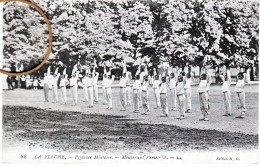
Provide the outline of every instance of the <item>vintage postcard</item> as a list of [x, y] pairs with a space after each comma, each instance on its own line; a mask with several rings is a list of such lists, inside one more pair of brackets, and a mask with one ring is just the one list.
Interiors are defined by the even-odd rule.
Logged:
[[[30, 0], [45, 13], [51, 23], [53, 39], [51, 54], [44, 66], [28, 75], [12, 76], [2, 74], [2, 164], [42, 164], [46, 163], [77, 164], [103, 163], [178, 164], [259, 164], [259, 159], [259, 56], [259, 1], [254, 0], [105, 0]], [[21, 72], [31, 69], [41, 63], [47, 52], [49, 45], [49, 31], [45, 20], [37, 10], [24, 2], [18, 0], [10, 2], [1, 2], [1, 18], [2, 36], [1, 53], [2, 69], [13, 72]]]

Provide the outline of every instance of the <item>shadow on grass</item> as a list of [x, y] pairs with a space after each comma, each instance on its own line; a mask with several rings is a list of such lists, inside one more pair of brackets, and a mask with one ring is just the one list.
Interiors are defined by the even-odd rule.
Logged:
[[128, 119], [122, 116], [114, 116], [91, 114], [92, 115], [79, 112], [73, 112], [51, 111], [29, 107], [15, 106], [17, 107], [5, 106], [3, 108], [3, 127], [4, 133], [14, 133], [19, 140], [31, 140], [29, 146], [33, 146], [38, 145], [44, 141], [44, 144], [40, 144], [40, 146], [61, 151], [73, 151], [77, 150], [84, 151], [114, 151], [139, 150], [151, 152], [158, 151], [171, 151], [176, 150], [180, 151], [203, 150], [210, 150], [229, 149], [233, 148], [238, 150], [243, 149], [254, 149], [258, 148], [258, 135], [250, 135], [239, 133], [222, 132], [214, 130], [206, 130], [182, 128], [177, 126], [160, 124], [158, 125], [137, 123], [135, 119]]

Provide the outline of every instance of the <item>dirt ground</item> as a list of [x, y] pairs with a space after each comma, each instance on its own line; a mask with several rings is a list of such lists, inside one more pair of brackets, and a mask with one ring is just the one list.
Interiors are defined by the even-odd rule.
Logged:
[[[258, 135], [253, 135], [238, 133], [221, 132], [214, 130], [187, 129], [172, 125], [166, 125], [160, 124], [158, 125], [137, 123], [134, 119], [129, 119], [123, 116], [109, 116], [93, 114], [84, 114], [77, 112], [46, 111], [39, 109], [24, 107], [11, 107], [5, 106], [3, 109], [3, 119], [4, 137], [8, 137], [15, 133], [17, 138], [21, 140], [29, 140], [33, 142], [28, 143], [30, 147], [39, 146], [50, 149], [54, 149], [60, 151], [71, 151], [80, 150], [84, 153], [93, 150], [102, 152], [108, 150], [113, 152], [119, 150], [133, 150], [143, 152], [170, 151], [178, 150], [179, 151], [204, 150], [204, 151], [211, 150], [233, 149], [237, 150], [252, 149], [256, 149], [258, 146]], [[41, 141], [47, 141], [44, 145], [39, 144]]]
[[210, 122], [204, 122], [199, 121], [201, 114], [199, 109], [198, 98], [195, 87], [192, 88], [192, 113], [186, 115], [185, 120], [176, 120], [179, 115], [177, 111], [170, 111], [168, 118], [160, 117], [163, 111], [153, 109], [154, 105], [152, 92], [149, 92], [150, 106], [151, 110], [148, 116], [137, 113], [133, 113], [133, 106], [128, 107], [126, 111], [122, 112], [119, 97], [118, 88], [114, 88], [113, 97], [113, 109], [108, 111], [103, 103], [101, 88], [99, 96], [100, 101], [92, 108], [87, 108], [87, 103], [83, 101], [83, 92], [81, 88], [79, 91], [79, 102], [77, 106], [72, 106], [72, 100], [70, 97], [70, 92], [68, 89], [68, 104], [66, 105], [51, 102], [47, 103], [43, 102], [43, 90], [27, 90], [17, 89], [13, 91], [3, 91], [3, 151], [12, 154], [14, 150], [30, 151], [37, 148], [62, 152], [73, 152], [88, 153], [92, 152], [105, 153], [125, 153], [129, 154], [140, 153], [172, 152], [209, 151], [226, 151], [231, 150], [235, 151], [258, 150], [258, 90], [258, 85], [248, 85], [246, 88], [246, 97], [247, 114], [245, 119], [236, 119], [237, 112], [235, 94], [232, 92], [232, 109], [233, 115], [230, 117], [223, 117], [223, 102], [220, 86], [212, 86], [210, 94], [211, 98], [211, 103]]

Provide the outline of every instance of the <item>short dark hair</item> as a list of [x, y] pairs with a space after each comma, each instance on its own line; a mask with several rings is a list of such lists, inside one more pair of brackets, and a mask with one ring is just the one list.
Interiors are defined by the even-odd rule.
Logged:
[[189, 73], [187, 73], [186, 76], [187, 78], [191, 78], [191, 74]]
[[243, 72], [239, 72], [238, 75], [239, 76], [244, 77]]
[[183, 79], [183, 76], [180, 75], [178, 78], [178, 82], [179, 80], [180, 79], [182, 83]]
[[166, 77], [162, 77], [162, 82], [165, 83], [166, 81]]

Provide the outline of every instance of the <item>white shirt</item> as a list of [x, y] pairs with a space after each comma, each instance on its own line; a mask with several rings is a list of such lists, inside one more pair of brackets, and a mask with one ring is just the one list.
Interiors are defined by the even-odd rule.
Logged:
[[236, 84], [235, 91], [236, 92], [244, 92], [245, 81], [242, 79], [243, 80], [238, 80]]
[[108, 79], [106, 80], [108, 81], [104, 82], [104, 86], [106, 89], [111, 88], [112, 84], [114, 80], [114, 76], [112, 76], [112, 79]]
[[125, 88], [127, 83], [127, 79], [123, 77], [121, 78], [119, 83], [120, 87], [124, 87]]
[[162, 83], [160, 87], [160, 93], [167, 94], [167, 84], [166, 83]]
[[87, 85], [88, 87], [92, 87], [94, 84], [94, 78], [88, 78], [88, 82]]
[[96, 75], [93, 79], [93, 85], [97, 85], [99, 75]]
[[199, 84], [197, 92], [200, 93], [205, 93], [207, 90], [207, 80], [201, 80]]
[[160, 81], [158, 80], [154, 80], [153, 85], [154, 90], [155, 89], [159, 89], [160, 88], [159, 84], [160, 86]]
[[85, 86], [87, 86], [88, 82], [88, 78], [89, 79], [86, 75], [82, 80], [82, 84]]
[[191, 78], [186, 78], [186, 82], [184, 88], [186, 89], [190, 89], [191, 88], [192, 80]]
[[70, 80], [70, 86], [77, 86], [77, 82], [78, 78], [76, 77], [72, 77]]
[[148, 78], [149, 84], [152, 85], [153, 85], [153, 84], [155, 80], [154, 78], [149, 75]]
[[133, 85], [133, 89], [139, 90], [141, 86], [141, 84], [140, 80], [135, 80], [134, 84]]
[[127, 84], [126, 82], [127, 86], [131, 86], [130, 82], [131, 80], [131, 72], [127, 72], [126, 74], [127, 78], [126, 76], [127, 80]]
[[66, 85], [66, 79], [64, 78], [63, 77], [60, 81], [60, 85], [58, 86], [62, 87], [65, 87]]
[[148, 87], [149, 85], [148, 81], [144, 81], [143, 85], [142, 86], [142, 90], [144, 91], [148, 91]]
[[176, 95], [179, 95], [184, 94], [184, 86], [183, 82], [178, 82], [176, 88]]
[[211, 75], [209, 73], [207, 76], [207, 86], [206, 90], [209, 91], [210, 90], [210, 86], [212, 81]]
[[169, 85], [170, 89], [175, 89], [176, 87], [176, 82], [175, 78], [170, 78], [170, 84]]
[[33, 82], [33, 86], [38, 86], [38, 80], [34, 80]]
[[142, 84], [144, 81], [144, 76], [146, 76], [148, 74], [144, 71], [140, 73], [140, 80]]
[[53, 79], [54, 79], [52, 75], [49, 75], [48, 82], [49, 88], [52, 88], [53, 83]]
[[222, 88], [222, 92], [229, 92], [230, 90], [230, 85], [229, 81], [223, 81]]
[[49, 84], [49, 81], [50, 77], [49, 76], [45, 76], [43, 82], [45, 84]]
[[102, 83], [103, 86], [105, 86], [105, 84], [108, 80], [109, 79], [104, 77]]
[[52, 86], [57, 86], [58, 80], [58, 76], [54, 77], [53, 76], [52, 82]]

